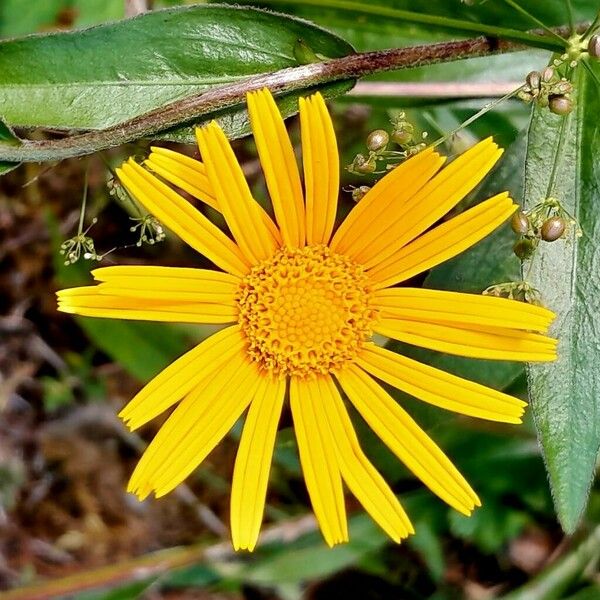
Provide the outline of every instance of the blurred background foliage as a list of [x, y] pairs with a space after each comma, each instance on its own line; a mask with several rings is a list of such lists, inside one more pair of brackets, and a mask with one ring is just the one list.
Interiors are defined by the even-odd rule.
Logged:
[[[351, 543], [329, 550], [314, 531], [288, 416], [284, 416], [277, 443], [266, 513], [270, 533], [253, 555], [233, 555], [229, 549], [227, 527], [229, 484], [239, 426], [184, 486], [164, 500], [139, 503], [124, 493], [127, 477], [158, 424], [145, 428], [140, 436], [126, 432], [114, 415], [140, 386], [192, 344], [210, 333], [208, 328], [74, 318], [56, 313], [53, 290], [88, 280], [89, 260], [66, 266], [59, 245], [75, 232], [87, 173], [88, 193], [86, 224], [97, 218], [89, 233], [99, 255], [113, 248], [102, 264], [125, 262], [195, 266], [198, 258], [170, 235], [162, 244], [136, 246], [137, 237], [130, 229], [136, 209], [110, 192], [111, 168], [130, 154], [143, 154], [148, 146], [144, 141], [87, 158], [48, 165], [26, 164], [0, 180], [0, 588], [15, 588], [6, 598], [67, 597], [121, 600], [136, 598], [263, 599], [482, 599], [502, 596], [535, 600], [600, 598], [598, 521], [600, 517], [600, 489], [594, 487], [585, 517], [576, 535], [566, 538], [557, 522], [532, 421], [519, 428], [478, 422], [435, 410], [393, 391], [460, 468], [485, 502], [470, 519], [460, 516], [428, 493], [365, 427], [359, 431], [366, 450], [403, 500], [418, 533], [401, 546], [390, 544], [361, 510], [351, 517]], [[489, 101], [485, 98], [418, 97], [373, 95], [359, 88], [355, 94], [337, 98], [332, 104], [343, 164], [350, 165], [372, 129], [387, 128], [402, 112], [418, 133], [434, 139], [456, 128]], [[280, 1], [247, 3], [301, 16], [335, 32], [359, 51], [439, 41], [453, 37], [449, 31], [319, 6]], [[507, 150], [502, 162], [475, 195], [480, 199], [507, 188], [518, 201], [522, 195], [525, 135], [531, 109], [517, 100], [505, 102], [447, 140], [444, 151], [452, 155], [491, 133]], [[123, 18], [128, 6], [121, 0], [0, 0], [0, 37], [5, 38], [39, 32], [81, 28]], [[507, 225], [469, 252], [431, 271], [421, 283], [431, 287], [480, 292], [491, 284], [519, 278], [519, 262], [511, 252], [514, 236]], [[368, 81], [441, 83], [470, 82], [518, 85], [530, 69], [541, 69], [550, 59], [546, 51], [521, 52], [372, 76]], [[402, 353], [525, 398], [526, 380], [522, 365], [461, 359], [403, 345]], [[378, 0], [380, 5], [528, 30], [532, 23], [501, 1], [478, 2]], [[566, 4], [561, 0], [521, 2], [549, 27], [566, 23]], [[236, 146], [257, 197], [266, 197], [251, 139], [240, 140]], [[343, 172], [342, 209], [350, 209], [352, 187], [370, 184], [374, 178]], [[572, 3], [576, 20], [594, 17], [588, 0], [577, 0]], [[165, 0], [153, 2], [153, 9], [187, 3]], [[289, 120], [291, 135], [298, 141], [297, 122]], [[193, 155], [192, 146], [171, 145]], [[82, 591], [93, 581], [101, 590]]]

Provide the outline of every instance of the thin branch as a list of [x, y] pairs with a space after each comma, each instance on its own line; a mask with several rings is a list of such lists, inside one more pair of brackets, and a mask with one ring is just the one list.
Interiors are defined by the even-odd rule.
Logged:
[[[124, 561], [117, 564], [84, 571], [62, 578], [40, 582], [6, 592], [1, 595], [2, 600], [46, 600], [76, 595], [84, 591], [102, 587], [112, 587], [137, 581], [143, 581], [157, 577], [172, 570], [200, 563], [212, 564], [232, 560], [237, 556], [232, 547], [231, 542], [227, 541], [210, 546], [203, 544], [197, 544], [187, 547], [177, 547], [159, 551], [137, 558]], [[312, 514], [297, 519], [281, 523], [265, 529], [260, 539], [262, 543], [284, 542], [289, 543], [316, 529], [316, 523]]]
[[363, 97], [367, 96], [404, 98], [438, 98], [449, 99], [491, 98], [503, 96], [519, 87], [523, 82], [513, 82], [387, 82], [358, 82], [348, 95], [352, 97]]
[[[281, 70], [276, 72], [251, 77], [176, 101], [127, 121], [102, 130], [89, 132], [57, 140], [24, 141], [20, 144], [0, 143], [0, 160], [13, 163], [58, 160], [90, 154], [145, 137], [150, 137], [162, 131], [175, 127], [196, 122], [201, 118], [221, 110], [242, 104], [248, 92], [268, 87], [276, 95], [343, 80], [352, 80], [371, 74], [469, 58], [523, 50], [526, 46], [513, 42], [493, 38], [479, 37], [465, 40], [354, 54], [340, 58]], [[585, 31], [589, 24], [585, 23], [578, 27]], [[558, 35], [567, 28], [556, 28]]]

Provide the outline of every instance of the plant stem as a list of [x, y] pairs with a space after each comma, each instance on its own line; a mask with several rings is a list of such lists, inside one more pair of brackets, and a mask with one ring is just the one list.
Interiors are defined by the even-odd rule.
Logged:
[[580, 575], [593, 560], [597, 560], [600, 555], [600, 526], [597, 526], [583, 542], [574, 550], [550, 566], [535, 578], [521, 588], [503, 597], [503, 600], [557, 600], [565, 597], [564, 593], [572, 582]]
[[437, 27], [441, 29], [474, 33], [490, 36], [525, 44], [529, 46], [541, 48], [559, 52], [564, 48], [564, 44], [549, 39], [538, 32], [534, 33], [464, 20], [398, 9], [376, 4], [370, 4], [348, 0], [263, 0], [262, 4], [283, 4], [299, 6], [316, 6], [320, 8], [329, 8], [389, 18], [407, 23], [412, 23]]
[[[196, 544], [186, 547], [178, 547], [157, 551], [138, 558], [130, 559], [117, 564], [89, 570], [58, 579], [44, 581], [1, 593], [2, 600], [48, 600], [52, 598], [76, 597], [81, 592], [97, 588], [110, 588], [138, 581], [150, 580], [170, 571], [195, 564], [216, 564], [226, 562], [230, 565], [237, 556], [243, 559], [245, 555], [235, 554], [230, 541], [226, 541], [214, 545]], [[316, 529], [316, 522], [312, 514], [292, 520], [283, 522], [265, 529], [261, 536], [261, 543], [289, 543]]]
[[[493, 38], [480, 37], [464, 40], [353, 54], [341, 58], [290, 68], [245, 79], [176, 101], [127, 121], [99, 131], [93, 131], [56, 140], [23, 141], [17, 145], [0, 143], [0, 160], [12, 163], [60, 160], [89, 154], [145, 137], [150, 137], [169, 128], [197, 122], [201, 117], [205, 120], [218, 111], [242, 104], [248, 92], [267, 87], [276, 95], [337, 81], [358, 79], [363, 76], [385, 71], [403, 69], [468, 58], [524, 50], [523, 44]], [[582, 31], [588, 27], [588, 22], [580, 25]], [[565, 28], [558, 28], [557, 33]]]

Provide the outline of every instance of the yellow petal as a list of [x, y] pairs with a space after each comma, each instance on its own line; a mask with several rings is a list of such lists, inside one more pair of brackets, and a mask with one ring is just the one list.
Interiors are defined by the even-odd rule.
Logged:
[[190, 157], [166, 148], [158, 147], [152, 147], [151, 152], [144, 165], [168, 181], [184, 190], [194, 197], [206, 203], [214, 209], [220, 210], [203, 163]]
[[269, 89], [264, 89], [247, 94], [248, 110], [255, 141], [275, 215], [279, 226], [284, 244], [290, 247], [303, 247], [305, 242], [304, 203], [300, 178], [294, 151], [283, 120]]
[[311, 398], [315, 415], [321, 414], [329, 426], [342, 476], [351, 491], [371, 516], [394, 541], [399, 542], [414, 531], [406, 514], [396, 497], [383, 478], [363, 453], [352, 424], [338, 391], [330, 376], [326, 376], [307, 382], [311, 388]]
[[214, 121], [205, 127], [196, 129], [196, 135], [207, 172], [221, 211], [236, 241], [247, 259], [254, 264], [271, 257], [278, 246], [277, 240], [264, 222], [260, 206], [253, 198], [241, 168], [225, 135], [218, 125]]
[[231, 357], [242, 352], [245, 345], [245, 340], [241, 334], [238, 326], [231, 326], [216, 333], [182, 356], [166, 368], [147, 384], [122, 410], [119, 415], [130, 429], [135, 430], [166, 410], [185, 396], [204, 381], [211, 378], [214, 373], [218, 372]]
[[286, 387], [284, 378], [274, 379], [268, 376], [264, 376], [252, 401], [244, 425], [236, 458], [233, 476], [230, 510], [231, 518], [231, 531], [234, 548], [252, 551], [257, 541], [264, 511], [267, 487], [278, 423], [280, 418]]
[[386, 391], [361, 369], [354, 365], [336, 375], [338, 380], [350, 400], [371, 428], [400, 460], [439, 497], [457, 510], [464, 514], [470, 514], [474, 507], [481, 505], [477, 495], [443, 452]]
[[290, 403], [303, 473], [315, 515], [327, 544], [331, 546], [348, 540], [348, 533], [342, 479], [336, 457], [334, 442], [327, 424], [323, 422], [322, 415], [315, 412], [310, 395], [311, 391], [310, 381], [292, 377], [290, 384]]
[[351, 211], [342, 223], [334, 235], [330, 245], [332, 250], [351, 256], [358, 254], [368, 243], [366, 238], [371, 239], [370, 230], [382, 219], [390, 221], [427, 182], [431, 179], [444, 163], [445, 158], [434, 152], [432, 148], [428, 148], [395, 168], [378, 181], [375, 185], [360, 201]]
[[59, 310], [88, 316], [178, 322], [211, 323], [225, 323], [237, 319], [237, 305], [235, 299], [239, 280], [230, 274], [202, 269], [181, 269], [169, 267], [115, 266], [97, 269], [93, 272], [96, 279], [101, 281], [100, 285], [66, 289], [58, 292]]
[[358, 364], [369, 373], [404, 392], [421, 400], [442, 408], [463, 414], [488, 420], [520, 424], [526, 403], [516, 398], [477, 383], [461, 378], [438, 369], [368, 343], [361, 352], [357, 360]]
[[154, 176], [130, 159], [120, 169], [116, 169], [119, 179], [131, 195], [135, 198], [152, 214], [193, 248], [208, 258], [223, 270], [242, 277], [248, 271], [249, 263], [235, 243], [230, 239], [187, 201]]
[[101, 293], [144, 299], [154, 299], [166, 301], [171, 304], [188, 303], [199, 303], [222, 304], [233, 310], [237, 306], [234, 299], [239, 287], [240, 279], [230, 274], [218, 271], [202, 269], [135, 265], [137, 266], [115, 266], [100, 268], [92, 271], [94, 278], [102, 283], [96, 288]]
[[545, 333], [555, 316], [553, 312], [546, 308], [510, 299], [484, 295], [435, 290], [420, 288], [398, 287], [377, 290], [374, 294], [374, 305], [380, 317], [386, 319], [404, 319], [418, 322], [468, 324], [529, 330]]
[[[211, 184], [207, 174], [205, 165], [201, 162], [185, 155], [165, 148], [153, 147], [150, 155], [144, 164], [169, 182], [179, 187], [198, 199], [220, 212], [220, 209]], [[280, 234], [275, 224], [263, 208], [259, 206], [259, 211], [266, 225], [277, 240], [281, 242]]]
[[333, 124], [324, 100], [319, 92], [307, 98], [300, 98], [299, 103], [304, 176], [306, 192], [306, 235], [308, 244], [325, 244], [329, 242], [335, 221], [339, 191], [339, 157]]
[[407, 201], [402, 204], [396, 211], [381, 215], [370, 227], [362, 241], [363, 249], [352, 254], [352, 258], [367, 267], [373, 267], [386, 259], [426, 230], [448, 212], [478, 184], [501, 156], [502, 151], [489, 139], [480, 143], [459, 157], [434, 177]]
[[433, 323], [385, 318], [379, 319], [373, 330], [382, 335], [404, 342], [442, 352], [481, 359], [524, 361], [552, 361], [556, 359], [557, 340], [539, 334], [503, 328], [475, 325], [470, 326]]
[[446, 261], [474, 245], [502, 224], [517, 208], [507, 193], [502, 193], [483, 202], [433, 229], [399, 250], [368, 271], [371, 279], [377, 288], [388, 287], [409, 278]]
[[188, 394], [177, 407], [161, 428], [144, 453], [131, 478], [128, 489], [142, 498], [154, 491], [157, 498], [165, 495], [182, 482], [207, 456], [235, 424], [249, 404], [261, 380], [261, 376], [254, 364], [249, 363], [244, 353], [238, 352], [208, 380]]

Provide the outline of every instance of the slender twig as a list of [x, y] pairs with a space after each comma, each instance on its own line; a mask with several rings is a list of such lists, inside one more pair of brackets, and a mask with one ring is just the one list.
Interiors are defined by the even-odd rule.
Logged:
[[563, 597], [569, 586], [586, 568], [590, 563], [600, 557], [600, 526], [596, 526], [591, 532], [587, 538], [583, 540], [578, 547], [550, 566], [521, 588], [503, 597], [503, 600], [548, 600]]
[[539, 19], [530, 13], [513, 0], [504, 0], [505, 3], [540, 27], [546, 32], [564, 45], [568, 43], [562, 36], [558, 34], [551, 28], [547, 26]]
[[367, 96], [405, 98], [457, 98], [461, 99], [476, 98], [491, 98], [505, 95], [521, 85], [521, 82], [358, 82], [351, 92], [349, 92], [348, 96]]
[[[251, 77], [176, 101], [127, 121], [105, 129], [55, 140], [24, 141], [18, 145], [0, 143], [0, 161], [15, 162], [36, 162], [62, 159], [85, 155], [129, 142], [144, 137], [150, 137], [162, 131], [188, 123], [193, 123], [218, 111], [242, 104], [248, 92], [266, 87], [277, 95], [338, 81], [351, 80], [370, 74], [468, 58], [522, 50], [526, 47], [521, 44], [492, 38], [479, 37], [465, 40], [354, 54], [340, 58], [281, 70], [276, 72]], [[588, 22], [578, 26], [584, 31], [588, 26]], [[558, 34], [566, 28], [556, 28]]]
[[575, 34], [575, 25], [573, 9], [571, 0], [565, 0], [566, 7], [568, 16], [568, 22], [571, 30], [571, 34]]
[[[150, 580], [175, 569], [201, 563], [215, 564], [233, 560], [237, 556], [228, 540], [215, 545], [197, 544], [187, 547], [178, 547], [154, 552], [141, 557], [120, 562], [113, 565], [85, 571], [63, 578], [40, 582], [6, 592], [0, 594], [1, 600], [46, 600], [76, 595], [84, 591], [102, 587], [113, 587], [131, 582]], [[261, 537], [261, 543], [291, 542], [316, 529], [316, 523], [312, 514], [297, 519], [284, 522], [265, 529]]]

